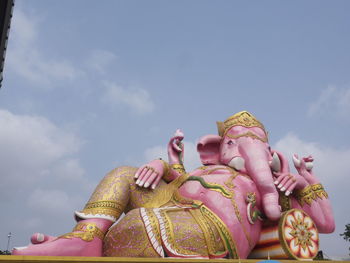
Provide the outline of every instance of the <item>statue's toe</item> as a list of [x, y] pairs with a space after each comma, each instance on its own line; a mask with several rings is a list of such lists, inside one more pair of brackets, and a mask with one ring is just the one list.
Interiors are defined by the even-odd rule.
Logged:
[[40, 233], [36, 233], [31, 236], [31, 243], [34, 244], [41, 244], [56, 239], [56, 237], [51, 236]]

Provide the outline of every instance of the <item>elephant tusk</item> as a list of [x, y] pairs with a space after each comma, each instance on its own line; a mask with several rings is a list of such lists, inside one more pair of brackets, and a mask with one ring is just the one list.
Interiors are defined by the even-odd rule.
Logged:
[[252, 211], [251, 213], [251, 211], [252, 207], [251, 209], [252, 204], [250, 202], [247, 206], [247, 217], [250, 224], [254, 225], [255, 222], [253, 220], [251, 216]]
[[228, 166], [229, 166], [235, 169], [236, 170], [240, 171], [241, 170], [245, 167], [245, 160], [241, 157], [235, 157], [229, 162]]
[[270, 166], [270, 168], [271, 168], [273, 172], [280, 172], [281, 170], [281, 162], [279, 157], [277, 153], [275, 152], [274, 152], [272, 157], [272, 161], [269, 162]]
[[301, 162], [294, 154], [293, 156], [293, 161], [294, 165], [296, 168], [300, 168], [301, 166]]
[[311, 171], [313, 167], [313, 162], [306, 162], [305, 164], [306, 170]]

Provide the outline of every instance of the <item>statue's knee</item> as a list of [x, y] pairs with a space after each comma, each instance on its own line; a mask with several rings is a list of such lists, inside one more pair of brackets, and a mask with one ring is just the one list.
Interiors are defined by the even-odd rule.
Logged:
[[139, 257], [153, 257], [158, 256], [152, 248], [150, 243], [146, 232], [145, 227], [141, 218], [139, 209], [133, 209], [124, 216], [118, 223], [111, 227], [104, 239], [104, 247], [103, 251], [105, 256], [132, 257], [138, 256]]

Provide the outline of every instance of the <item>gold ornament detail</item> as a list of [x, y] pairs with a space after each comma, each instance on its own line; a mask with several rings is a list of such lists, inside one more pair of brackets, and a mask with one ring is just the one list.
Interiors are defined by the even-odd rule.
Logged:
[[222, 137], [226, 134], [229, 129], [235, 126], [242, 126], [248, 128], [254, 127], [258, 127], [262, 129], [265, 133], [267, 136], [267, 134], [264, 127], [262, 123], [255, 118], [252, 114], [246, 111], [242, 111], [233, 115], [223, 122], [217, 122], [218, 130], [219, 135]]
[[121, 214], [123, 210], [123, 206], [117, 202], [113, 201], [98, 201], [96, 202], [91, 202], [87, 203], [83, 210], [81, 212], [85, 214], [95, 215], [99, 214], [112, 216], [117, 217]]
[[306, 246], [312, 246], [311, 240], [310, 239], [314, 234], [310, 231], [308, 229], [308, 224], [303, 222], [300, 218], [293, 222], [292, 223], [293, 228], [290, 232], [290, 236], [291, 234], [295, 239], [296, 240], [295, 244], [296, 246], [300, 245], [304, 250], [308, 247]]
[[183, 164], [173, 164], [169, 166], [171, 167], [170, 168], [174, 170], [180, 174], [181, 175], [185, 174], [186, 172], [185, 168], [184, 168]]
[[157, 192], [155, 194], [151, 200], [143, 205], [143, 207], [148, 208], [155, 208], [163, 206], [171, 200], [174, 193], [188, 178], [190, 176], [186, 173], [173, 180], [171, 183], [165, 185]]
[[291, 209], [291, 210], [284, 212], [281, 217], [278, 228], [280, 239], [281, 244], [284, 251], [291, 259], [304, 260], [310, 260], [316, 256], [318, 251], [319, 243], [319, 238], [317, 228], [312, 219], [303, 210], [297, 209]]
[[328, 195], [324, 188], [323, 188], [322, 184], [313, 184], [315, 185], [310, 185], [301, 190], [297, 190], [295, 193], [295, 195], [297, 199], [301, 206], [303, 206], [306, 202], [306, 204], [311, 205], [312, 202], [317, 200], [317, 198], [322, 199], [324, 198], [328, 198]]
[[251, 138], [259, 140], [265, 143], [269, 141], [268, 140], [267, 136], [262, 138], [262, 137], [259, 136], [249, 131], [250, 132], [242, 133], [244, 134], [234, 135], [227, 133], [226, 136], [232, 139], [236, 139], [242, 137], [251, 137]]
[[[61, 236], [58, 238], [64, 238], [68, 239], [75, 238], [79, 238], [87, 242], [91, 242], [95, 237], [97, 237], [102, 240], [104, 239], [104, 232], [98, 228], [96, 224], [92, 223], [78, 223], [71, 233], [68, 233]], [[76, 231], [82, 231], [80, 232], [74, 232]]]
[[175, 190], [173, 195], [172, 197], [172, 201], [176, 203], [178, 203], [182, 205], [191, 205], [189, 206], [196, 205], [194, 206], [198, 205], [198, 206], [202, 204], [203, 203], [197, 200], [193, 200], [193, 199], [182, 196], [179, 192], [178, 190], [179, 189]]

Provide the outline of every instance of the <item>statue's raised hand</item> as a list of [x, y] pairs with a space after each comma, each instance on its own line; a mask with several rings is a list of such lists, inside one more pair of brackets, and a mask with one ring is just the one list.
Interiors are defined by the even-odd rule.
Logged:
[[168, 156], [170, 164], [183, 164], [184, 152], [184, 146], [182, 142], [182, 141], [184, 138], [184, 133], [179, 129], [177, 129], [174, 135], [170, 140], [168, 144]]
[[314, 184], [319, 183], [319, 182], [318, 178], [314, 175], [312, 170], [313, 168], [313, 164], [314, 160], [312, 156], [310, 155], [306, 157], [299, 159], [298, 155], [294, 154], [293, 157], [293, 162], [295, 167], [299, 174], [300, 175], [310, 184]]

